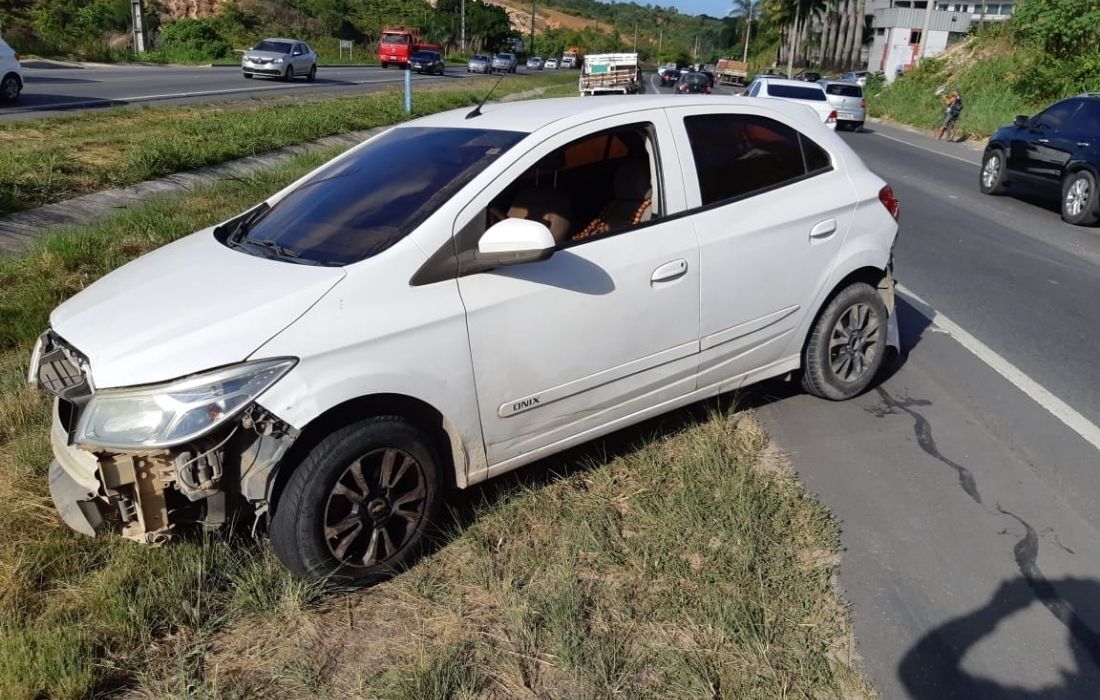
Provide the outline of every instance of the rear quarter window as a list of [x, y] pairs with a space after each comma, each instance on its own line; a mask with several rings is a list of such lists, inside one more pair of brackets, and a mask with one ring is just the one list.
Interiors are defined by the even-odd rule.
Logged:
[[828, 154], [815, 143], [794, 129], [776, 120], [752, 115], [709, 114], [685, 117], [684, 121], [699, 181], [701, 204], [705, 206], [731, 201], [787, 184], [829, 169], [831, 164]]

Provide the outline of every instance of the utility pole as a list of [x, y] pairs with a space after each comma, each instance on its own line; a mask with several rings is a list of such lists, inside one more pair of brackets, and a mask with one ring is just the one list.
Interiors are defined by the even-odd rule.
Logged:
[[460, 50], [464, 55], [466, 52], [466, 28], [465, 5], [465, 0], [461, 0], [460, 5], [461, 18], [460, 27]]
[[928, 33], [934, 4], [934, 0], [927, 0], [925, 13], [917, 57], [917, 65], [920, 64], [925, 54]]
[[633, 50], [636, 54], [637, 50], [638, 30], [638, 23], [637, 18], [635, 21], [634, 34]]
[[528, 55], [535, 55], [535, 28], [536, 6], [536, 0], [532, 0], [531, 24], [530, 31], [530, 47], [528, 51]]
[[699, 38], [698, 33], [695, 38], [694, 58], [696, 62], [698, 62], [699, 48]]
[[132, 20], [133, 27], [134, 49], [135, 53], [144, 53], [147, 49], [144, 16], [144, 7], [143, 0], [131, 0]]
[[752, 0], [750, 0], [748, 7], [745, 37], [743, 62], [747, 64], [751, 31], [751, 24], [754, 4]]
[[659, 37], [658, 60], [660, 60], [660, 58], [663, 46], [663, 26], [660, 27]]

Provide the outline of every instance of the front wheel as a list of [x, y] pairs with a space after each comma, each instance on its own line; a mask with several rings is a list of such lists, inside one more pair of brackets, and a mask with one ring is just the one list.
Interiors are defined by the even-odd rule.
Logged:
[[983, 158], [980, 176], [980, 189], [983, 194], [995, 195], [1003, 193], [1006, 188], [1005, 167], [1005, 152], [997, 147], [988, 151]]
[[307, 82], [315, 82], [316, 78], [317, 70], [317, 66], [313, 65], [310, 70], [307, 76]]
[[347, 582], [370, 583], [392, 576], [413, 561], [423, 545], [428, 528], [438, 520], [442, 500], [440, 462], [430, 440], [419, 429], [397, 417], [379, 417], [358, 422], [333, 432], [314, 447], [292, 474], [275, 508], [271, 526], [271, 543], [276, 554], [287, 568], [305, 578], [333, 577]]
[[878, 372], [884, 360], [888, 315], [884, 304], [876, 289], [865, 283], [853, 283], [839, 292], [822, 311], [812, 329], [804, 351], [802, 384], [807, 393], [830, 400], [846, 400], [854, 397], [866, 390]]
[[18, 99], [21, 91], [21, 85], [19, 79], [13, 74], [9, 74], [0, 81], [0, 99], [7, 102], [13, 102]]
[[293, 67], [287, 67], [287, 68], [283, 76], [283, 82], [289, 82], [293, 80], [295, 76], [294, 75], [294, 71]]
[[389, 63], [385, 61], [382, 61], [381, 64], [381, 68], [383, 69], [387, 69], [389, 65]]
[[1069, 175], [1063, 180], [1061, 206], [1061, 216], [1066, 222], [1076, 225], [1093, 225], [1100, 217], [1097, 192], [1096, 179], [1090, 172], [1082, 170]]

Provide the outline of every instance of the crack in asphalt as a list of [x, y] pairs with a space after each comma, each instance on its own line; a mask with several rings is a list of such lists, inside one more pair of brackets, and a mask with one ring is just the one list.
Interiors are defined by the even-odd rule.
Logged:
[[1072, 637], [1081, 644], [1095, 663], [1100, 667], [1100, 634], [1089, 627], [1066, 601], [1059, 596], [1057, 592], [1038, 567], [1037, 560], [1039, 541], [1038, 534], [1024, 519], [1012, 512], [1004, 509], [999, 504], [995, 507], [999, 513], [1012, 517], [1025, 528], [1025, 536], [1014, 544], [1014, 556], [1018, 568], [1036, 597], [1069, 631]]
[[957, 473], [960, 486], [976, 503], [982, 504], [975, 477], [969, 469], [946, 457], [940, 452], [936, 444], [929, 421], [913, 406], [931, 406], [932, 402], [914, 398], [898, 399], [892, 396], [879, 385], [875, 390], [885, 405], [885, 408], [868, 408], [867, 410], [878, 417], [889, 415], [895, 415], [900, 411], [910, 416], [914, 422], [914, 432], [920, 447], [926, 453], [952, 469]]

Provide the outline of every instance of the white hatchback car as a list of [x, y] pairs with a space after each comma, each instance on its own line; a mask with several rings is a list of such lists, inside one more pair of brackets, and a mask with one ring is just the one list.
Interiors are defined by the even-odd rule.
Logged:
[[24, 85], [24, 80], [19, 55], [0, 37], [0, 102], [13, 102], [18, 99]]
[[816, 83], [780, 78], [758, 76], [745, 91], [745, 96], [778, 99], [798, 104], [802, 104], [814, 110], [829, 128], [835, 130], [837, 125], [838, 115], [837, 110], [829, 101], [823, 87]]
[[[224, 523], [241, 512], [267, 524], [274, 549], [286, 566], [301, 575], [373, 580], [409, 562], [450, 487], [462, 488], [669, 410], [764, 379], [799, 371], [806, 391], [830, 399], [846, 399], [866, 390], [898, 336], [893, 310], [892, 254], [899, 208], [890, 188], [808, 110], [778, 101], [702, 96], [537, 100], [447, 112], [396, 126], [331, 161], [244, 214], [158, 249], [114, 271], [59, 306], [34, 351], [29, 380], [56, 396], [49, 489], [67, 524], [90, 535], [113, 529], [144, 543], [163, 542], [180, 522]], [[403, 178], [393, 178], [391, 163], [417, 163]]]

